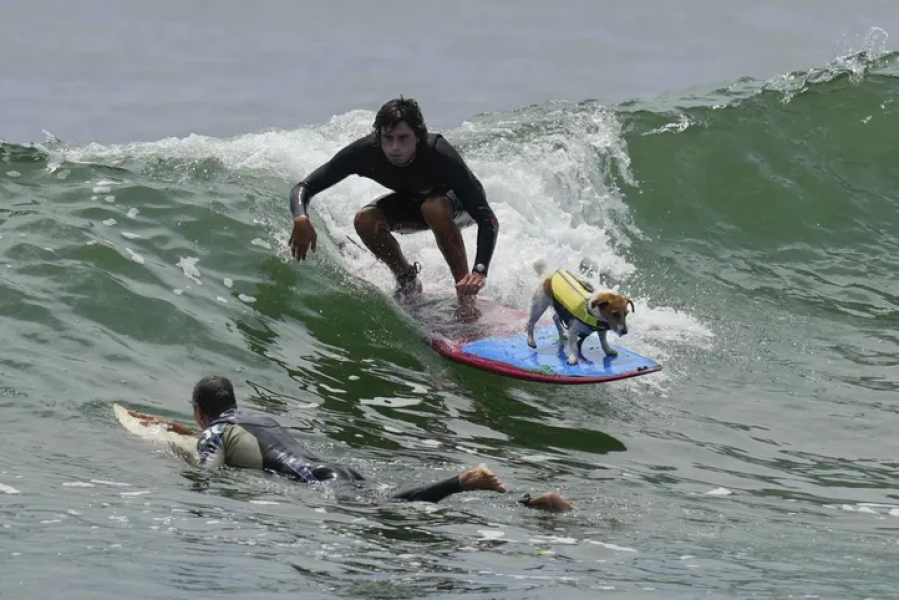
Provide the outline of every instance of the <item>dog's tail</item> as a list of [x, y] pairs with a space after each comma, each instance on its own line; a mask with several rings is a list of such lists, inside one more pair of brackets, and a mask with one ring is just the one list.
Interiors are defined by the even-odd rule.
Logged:
[[537, 260], [533, 263], [533, 267], [539, 276], [543, 276], [547, 272], [549, 268], [547, 262], [542, 258]]

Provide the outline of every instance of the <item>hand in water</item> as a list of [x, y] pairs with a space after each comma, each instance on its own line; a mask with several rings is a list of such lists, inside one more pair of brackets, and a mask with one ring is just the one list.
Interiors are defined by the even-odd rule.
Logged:
[[305, 260], [309, 249], [316, 253], [317, 241], [317, 234], [314, 227], [309, 219], [307, 215], [301, 215], [294, 218], [292, 230], [288, 243], [292, 256], [298, 260]]

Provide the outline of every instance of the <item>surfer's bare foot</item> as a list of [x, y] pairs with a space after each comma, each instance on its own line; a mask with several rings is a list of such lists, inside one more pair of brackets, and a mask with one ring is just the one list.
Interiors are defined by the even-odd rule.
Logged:
[[398, 300], [407, 299], [412, 296], [421, 294], [422, 290], [422, 285], [418, 277], [421, 267], [417, 262], [412, 265], [408, 271], [400, 275], [396, 276], [397, 286], [393, 296]]
[[567, 512], [575, 509], [575, 505], [570, 501], [563, 498], [554, 492], [547, 492], [535, 497], [528, 495], [521, 499], [519, 503], [529, 508], [554, 512]]
[[455, 315], [457, 319], [468, 322], [469, 321], [473, 321], [480, 317], [480, 311], [477, 306], [475, 296], [458, 296], [458, 307], [456, 308]]
[[496, 474], [489, 469], [486, 464], [483, 463], [475, 467], [466, 471], [459, 476], [459, 482], [461, 487], [465, 490], [482, 490], [493, 491], [504, 494], [507, 490], [506, 486], [500, 481]]

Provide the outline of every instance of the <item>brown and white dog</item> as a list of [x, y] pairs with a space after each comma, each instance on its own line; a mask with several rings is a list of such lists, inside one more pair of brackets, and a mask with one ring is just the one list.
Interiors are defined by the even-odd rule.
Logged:
[[565, 329], [568, 333], [567, 360], [569, 365], [577, 365], [581, 347], [585, 338], [596, 331], [606, 356], [613, 357], [618, 354], [607, 342], [607, 332], [611, 330], [620, 336], [628, 334], [626, 319], [630, 309], [634, 310], [633, 302], [626, 296], [610, 290], [595, 291], [590, 284], [561, 268], [548, 275], [546, 262], [541, 259], [534, 263], [535, 271], [543, 278], [541, 284], [533, 295], [527, 327], [527, 344], [535, 349], [534, 326], [551, 304], [554, 308], [553, 320], [559, 333], [559, 344], [565, 340]]

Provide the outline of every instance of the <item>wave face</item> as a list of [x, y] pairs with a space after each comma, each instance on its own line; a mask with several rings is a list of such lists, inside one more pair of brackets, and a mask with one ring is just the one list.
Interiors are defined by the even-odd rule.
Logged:
[[[157, 575], [176, 566], [170, 547], [186, 539], [196, 562], [174, 582], [218, 581], [222, 562], [239, 564], [234, 585], [311, 586], [390, 597], [417, 596], [434, 588], [503, 593], [538, 570], [556, 586], [592, 592], [598, 579], [623, 589], [654, 588], [676, 596], [685, 584], [739, 595], [769, 590], [786, 568], [804, 570], [804, 594], [874, 596], [892, 584], [892, 566], [877, 549], [893, 543], [877, 520], [899, 513], [893, 493], [899, 314], [896, 136], [897, 54], [859, 52], [821, 68], [764, 81], [742, 80], [727, 88], [604, 107], [591, 101], [533, 106], [509, 113], [481, 115], [446, 133], [481, 177], [502, 226], [486, 296], [524, 308], [536, 283], [534, 260], [579, 269], [596, 283], [625, 290], [637, 304], [625, 345], [664, 362], [663, 373], [586, 389], [522, 384], [448, 364], [422, 344], [415, 326], [382, 295], [393, 287], [386, 269], [361, 250], [351, 224], [356, 210], [383, 191], [368, 181], [352, 178], [315, 198], [312, 210], [320, 232], [319, 252], [302, 266], [286, 252], [289, 186], [370, 127], [373, 113], [353, 110], [319, 126], [217, 139], [199, 136], [125, 145], [72, 147], [54, 139], [32, 146], [0, 145], [0, 325], [7, 343], [0, 348], [0, 389], [11, 442], [0, 480], [35, 496], [38, 508], [20, 508], [15, 519], [28, 521], [40, 510], [80, 515], [85, 522], [119, 518]], [[480, 459], [495, 465], [515, 493], [558, 489], [582, 507], [576, 519], [555, 522], [551, 533], [510, 507], [509, 497], [478, 497], [423, 512], [340, 504], [329, 496], [266, 478], [233, 474], [211, 479], [172, 468], [119, 430], [111, 420], [110, 401], [187, 420], [190, 387], [206, 371], [231, 375], [248, 407], [274, 413], [319, 452], [394, 487], [440, 478]], [[405, 251], [422, 263], [425, 285], [447, 285], [449, 273], [429, 233], [402, 238]], [[51, 548], [70, 555], [87, 543], [73, 524], [71, 535]], [[150, 503], [120, 491], [125, 484], [151, 490]], [[99, 574], [88, 555], [78, 578]], [[59, 484], [72, 485], [63, 498], [43, 494]], [[865, 569], [843, 568], [848, 554], [863, 562]], [[221, 524], [214, 533], [192, 515]], [[809, 535], [839, 546], [808, 544]], [[472, 253], [475, 230], [463, 232]], [[594, 572], [604, 560], [615, 569]]]

